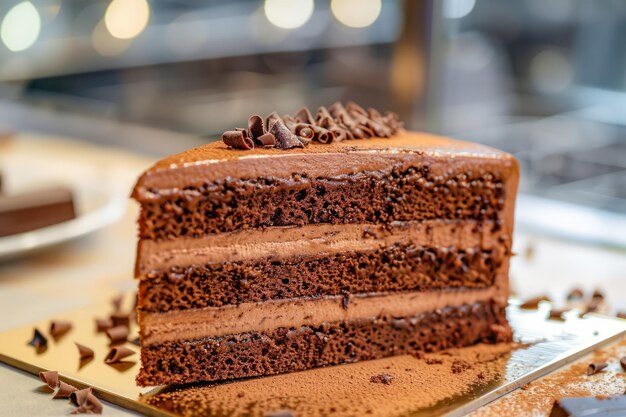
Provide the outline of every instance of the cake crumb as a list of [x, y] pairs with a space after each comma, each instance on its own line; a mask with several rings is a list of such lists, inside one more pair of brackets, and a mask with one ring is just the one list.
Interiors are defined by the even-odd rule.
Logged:
[[387, 385], [391, 384], [394, 378], [393, 376], [387, 373], [383, 373], [383, 374], [374, 375], [370, 377], [370, 382], [375, 383], [379, 383]]

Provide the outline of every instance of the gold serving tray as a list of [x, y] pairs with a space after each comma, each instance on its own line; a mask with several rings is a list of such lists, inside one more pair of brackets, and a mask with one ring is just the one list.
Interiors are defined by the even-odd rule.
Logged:
[[[212, 384], [178, 387], [138, 388], [134, 379], [139, 367], [139, 348], [130, 342], [125, 345], [138, 352], [122, 364], [108, 365], [103, 362], [109, 348], [105, 333], [96, 333], [94, 317], [106, 317], [111, 309], [107, 304], [97, 305], [59, 315], [53, 319], [70, 320], [74, 325], [72, 330], [56, 341], [48, 335], [50, 321], [43, 321], [9, 331], [0, 333], [0, 361], [34, 374], [44, 370], [58, 370], [62, 379], [78, 387], [91, 386], [100, 398], [150, 416], [194, 415], [227, 416], [249, 416], [282, 409], [292, 409], [298, 417], [310, 415], [339, 414], [418, 416], [461, 416], [624, 335], [626, 330], [626, 321], [592, 314], [580, 319], [573, 311], [564, 321], [547, 320], [548, 306], [543, 304], [538, 311], [522, 311], [513, 302], [508, 311], [516, 340], [528, 345], [499, 354], [494, 350], [491, 362], [475, 365], [466, 375], [467, 383], [458, 382], [459, 392], [451, 394], [444, 374], [449, 371], [448, 359], [467, 357], [474, 348], [478, 355], [491, 347], [467, 348], [443, 354], [430, 354], [421, 359], [403, 356], [275, 376]], [[48, 337], [48, 348], [41, 353], [27, 344], [35, 326]], [[74, 341], [95, 350], [94, 360], [81, 363]], [[370, 377], [385, 373], [395, 376], [391, 384], [375, 384], [370, 381]], [[136, 327], [132, 325], [130, 340], [136, 336]], [[485, 378], [489, 378], [476, 385], [476, 378]], [[441, 391], [441, 398], [431, 395]]]

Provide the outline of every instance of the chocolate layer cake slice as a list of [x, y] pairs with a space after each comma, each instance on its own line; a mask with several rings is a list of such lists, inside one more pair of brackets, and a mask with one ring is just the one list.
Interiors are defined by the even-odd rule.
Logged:
[[162, 160], [140, 177], [133, 195], [141, 204], [136, 275], [139, 280], [138, 310], [141, 335], [141, 371], [136, 380], [141, 385], [210, 381], [282, 373], [402, 354], [510, 340], [511, 334], [505, 317], [514, 204], [518, 179], [518, 164], [511, 155], [486, 147], [421, 133], [404, 132], [393, 115], [336, 106], [320, 109], [315, 117], [303, 109], [296, 117], [251, 117], [248, 128], [224, 133], [224, 142], [208, 144]]

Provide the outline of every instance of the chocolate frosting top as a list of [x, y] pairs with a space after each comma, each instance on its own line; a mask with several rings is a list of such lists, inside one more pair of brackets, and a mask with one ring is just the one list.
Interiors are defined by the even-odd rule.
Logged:
[[244, 150], [250, 150], [255, 147], [275, 147], [281, 149], [303, 148], [313, 141], [325, 144], [347, 140], [372, 138], [376, 137], [387, 138], [398, 132], [403, 130], [403, 124], [395, 113], [387, 112], [384, 115], [371, 107], [366, 110], [354, 102], [350, 102], [345, 106], [339, 101], [327, 107], [319, 107], [314, 117], [307, 107], [303, 107], [293, 116], [286, 115], [281, 118], [276, 112], [271, 113], [265, 121], [258, 115], [254, 115], [249, 118], [247, 129], [241, 128], [224, 132], [222, 139], [229, 148]]
[[454, 140], [430, 134], [404, 131], [397, 133], [389, 138], [374, 138], [363, 140], [333, 142], [328, 145], [284, 150], [258, 147], [245, 152], [229, 148], [221, 141], [203, 145], [163, 159], [143, 173], [135, 186], [132, 197], [140, 201], [151, 198], [152, 190], [158, 190], [199, 186], [204, 183], [228, 178], [289, 177], [295, 173], [304, 173], [316, 177], [328, 177], [353, 174], [361, 172], [385, 170], [394, 165], [415, 162], [430, 163], [432, 173], [439, 169], [444, 172], [454, 165], [458, 169], [468, 169], [480, 171], [496, 170], [518, 171], [517, 163], [512, 156], [504, 152], [479, 144]]

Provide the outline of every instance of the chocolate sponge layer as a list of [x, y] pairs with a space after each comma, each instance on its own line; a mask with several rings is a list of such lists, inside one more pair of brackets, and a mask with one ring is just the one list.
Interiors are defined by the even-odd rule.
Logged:
[[149, 274], [139, 284], [139, 309], [149, 312], [160, 312], [194, 308], [213, 307], [274, 299], [367, 293], [414, 291], [429, 291], [466, 288], [485, 288], [493, 284], [500, 267], [509, 254], [505, 244], [494, 249], [467, 248], [461, 249], [451, 247], [427, 248], [398, 243], [375, 250], [344, 252], [331, 255], [300, 256], [283, 259], [263, 259], [252, 261], [228, 262], [172, 268], [168, 271]]
[[405, 221], [441, 219], [467, 219], [500, 221], [499, 216], [505, 201], [503, 181], [494, 174], [486, 173], [475, 175], [470, 173], [451, 176], [432, 175], [427, 166], [406, 168], [402, 170], [395, 168], [387, 172], [370, 172], [327, 178], [311, 178], [304, 174], [294, 174], [286, 178], [226, 179], [205, 184], [200, 187], [166, 190], [150, 190], [151, 198], [140, 201], [143, 207], [138, 221], [140, 238], [159, 240], [183, 237], [199, 237], [208, 234], [263, 227], [298, 225], [321, 223], [341, 224], [346, 223], [389, 223], [395, 221]]
[[490, 302], [484, 302], [451, 307], [410, 317], [380, 317], [328, 323], [316, 327], [278, 328], [269, 332], [251, 332], [221, 337], [188, 340], [145, 346], [140, 349], [142, 366], [136, 382], [142, 386], [202, 381], [213, 381], [276, 374], [403, 354], [414, 354], [470, 345], [481, 342], [503, 342], [511, 340], [511, 333], [506, 320], [504, 307]]

